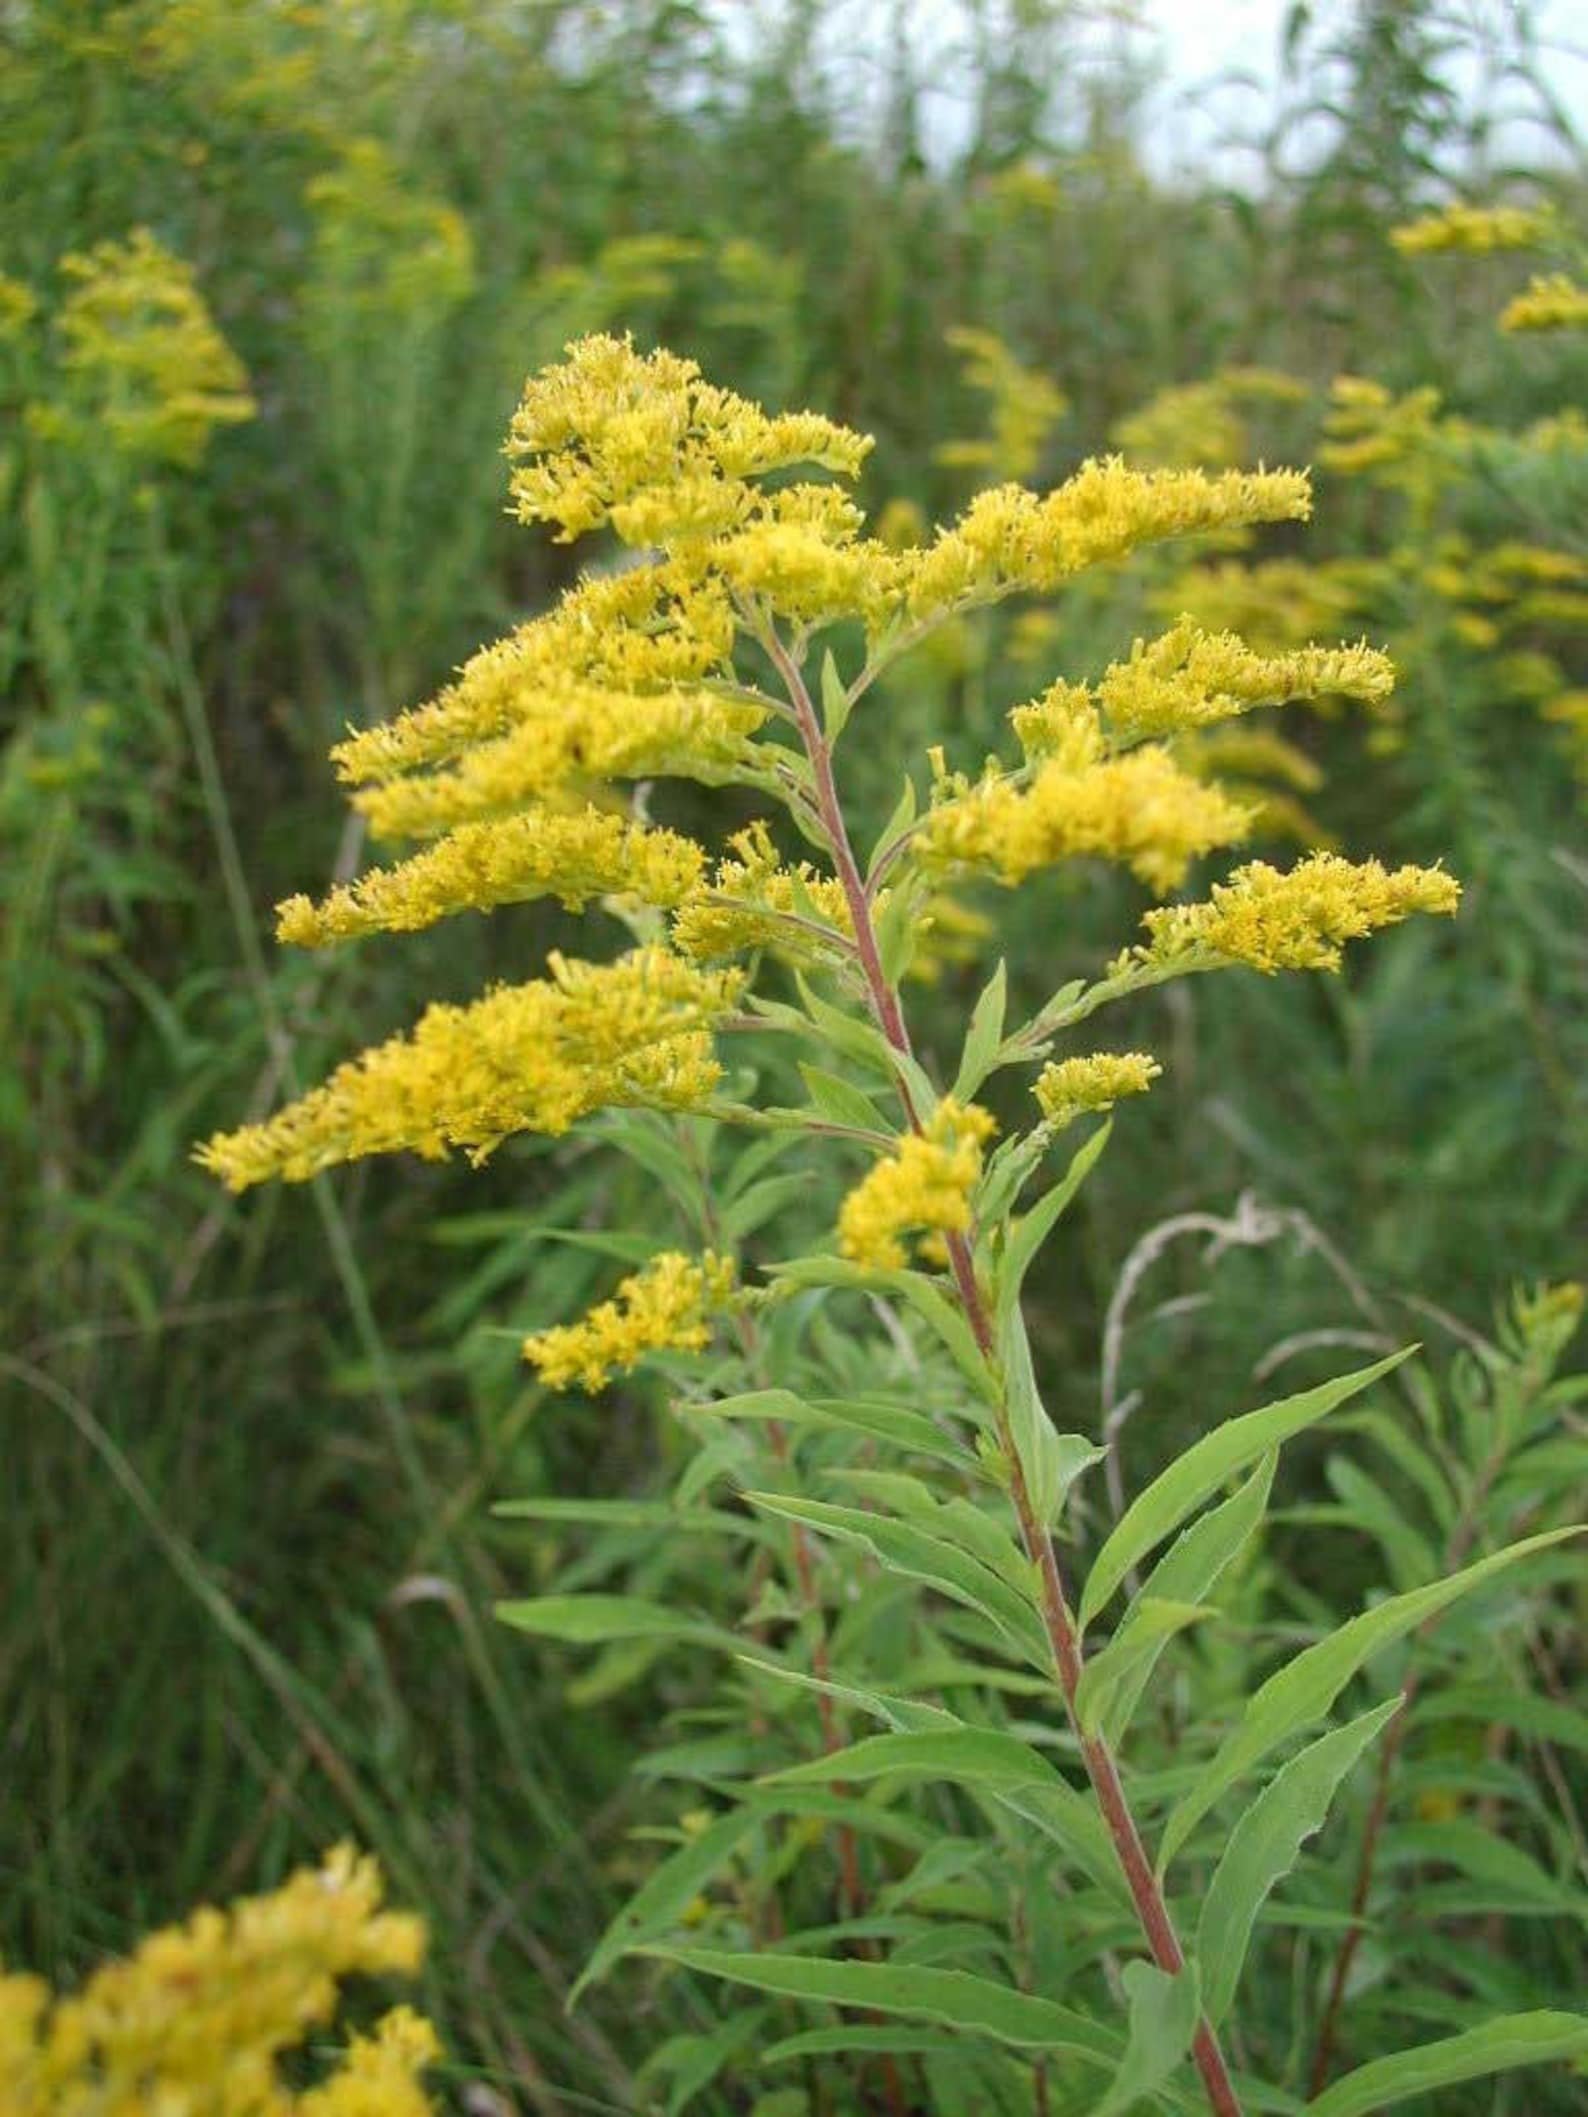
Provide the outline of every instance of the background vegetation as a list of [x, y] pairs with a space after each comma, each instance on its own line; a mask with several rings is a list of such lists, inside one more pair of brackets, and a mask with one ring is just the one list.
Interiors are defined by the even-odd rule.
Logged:
[[[496, 1630], [489, 1601], [548, 1578], [576, 1546], [488, 1511], [505, 1494], [645, 1491], [676, 1444], [654, 1392], [543, 1402], [516, 1339], [609, 1283], [603, 1231], [669, 1225], [661, 1195], [577, 1143], [515, 1145], [485, 1169], [373, 1166], [310, 1190], [220, 1201], [187, 1146], [443, 996], [538, 961], [560, 930], [540, 907], [344, 957], [277, 959], [268, 907], [358, 862], [323, 752], [338, 730], [418, 699], [466, 652], [566, 579], [558, 552], [504, 523], [499, 441], [524, 374], [595, 326], [667, 343], [772, 406], [808, 404], [879, 435], [866, 498], [941, 517], [983, 473], [1050, 479], [1110, 444], [1145, 460], [1319, 460], [1321, 517], [1306, 537], [1142, 569], [1070, 599], [1047, 638], [1018, 623], [972, 631], [889, 692], [887, 710], [973, 765], [1005, 706], [1062, 666], [1089, 674], [1132, 633], [1222, 595], [1390, 646], [1404, 672], [1393, 715], [1308, 719], [1249, 763], [1277, 793], [1268, 830], [1452, 866], [1469, 886], [1457, 930], [1388, 936], [1348, 978], [1274, 996], [1252, 977], [1141, 1005], [1140, 1040], [1172, 1060], [1160, 1095], [1118, 1138], [1031, 1309], [1050, 1399], [1077, 1428], [1109, 1415], [1163, 1446], [1305, 1348], [1426, 1339], [1433, 1371], [1486, 1346], [1513, 1285], [1581, 1274], [1588, 1145], [1584, 793], [1588, 456], [1578, 425], [1588, 341], [1504, 339], [1494, 317], [1524, 276], [1514, 258], [1406, 259], [1387, 228], [1455, 195], [1543, 204], [1582, 227], [1584, 162], [1524, 19], [1379, 0], [1292, 22], [1285, 93], [1242, 189], [1155, 173], [1142, 154], [1143, 81], [1059, 3], [969, 0], [953, 21], [958, 116], [945, 123], [910, 8], [876, 9], [873, 36], [818, 0], [714, 14], [668, 0], [58, 0], [0, 8], [0, 493], [0, 1461], [0, 1955], [65, 1981], [194, 1900], [263, 1884], [346, 1833], [371, 1848], [434, 1932], [426, 2003], [482, 2109], [641, 2109], [638, 2067], [690, 2015], [630, 1984], [564, 2014], [565, 1989], [645, 1855], [632, 1752], [693, 1699], [687, 1665], [583, 1664]], [[142, 228], [186, 267], [226, 346], [164, 340], [164, 372], [107, 365], [72, 304], [85, 256]], [[1006, 950], [1045, 991], [1121, 913], [1094, 877], [1056, 885]], [[1330, 384], [1341, 372], [1375, 378], [1403, 405], [1400, 453], [1330, 474]], [[1547, 1998], [1581, 1973], [1581, 1953], [1532, 1929], [1513, 1959]], [[1350, 1592], [1351, 1547], [1310, 1539], [1295, 1561], [1311, 1593]], [[956, 1016], [981, 981], [946, 949], [937, 976]], [[1580, 1630], [1551, 1673], [1561, 1699], [1583, 1683]], [[1503, 563], [1518, 544], [1559, 555], [1552, 581]], [[151, 390], [176, 422], [146, 433], [127, 417]]]

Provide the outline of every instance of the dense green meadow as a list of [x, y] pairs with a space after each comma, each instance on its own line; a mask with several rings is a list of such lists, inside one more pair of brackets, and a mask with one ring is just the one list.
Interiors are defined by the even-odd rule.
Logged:
[[[1307, 847], [1446, 868], [1464, 885], [1459, 917], [1407, 923], [1324, 976], [1207, 978], [1129, 998], [1116, 1037], [1164, 1063], [1025, 1286], [1032, 1350], [1059, 1427], [1104, 1438], [1131, 1490], [1219, 1418], [1417, 1341], [1422, 1350], [1372, 1416], [1417, 1430], [1463, 1499], [1454, 1523], [1417, 1526], [1423, 1452], [1390, 1440], [1368, 1477], [1311, 1434], [1286, 1459], [1254, 1599], [1194, 1651], [1212, 1697], [1249, 1636], [1299, 1638], [1394, 1586], [1583, 1513], [1588, 1340], [1572, 1337], [1588, 1255], [1588, 329], [1500, 328], [1531, 274], [1583, 273], [1588, 164], [1521, 18], [1483, 45], [1462, 9], [1369, 0], [1296, 21], [1282, 101], [1243, 160], [1172, 181], [1143, 156], [1144, 79], [1061, 0], [866, 12], [809, 1], [711, 11], [660, 0], [16, 0], [0, 9], [0, 1900], [0, 1960], [66, 1985], [193, 1905], [264, 1887], [343, 1838], [370, 1850], [431, 1937], [417, 1997], [448, 2050], [436, 2091], [461, 2112], [682, 2108], [684, 2071], [642, 2070], [669, 2041], [714, 2028], [721, 1988], [636, 1960], [564, 2005], [601, 1931], [674, 1834], [713, 1810], [724, 1724], [709, 1655], [631, 1638], [590, 1650], [505, 1629], [499, 1599], [617, 1587], [736, 1622], [745, 1597], [708, 1542], [492, 1513], [507, 1498], [655, 1498], [695, 1448], [654, 1374], [589, 1397], [542, 1386], [520, 1340], [608, 1294], [620, 1267], [680, 1241], [672, 1163], [600, 1151], [599, 1132], [511, 1139], [482, 1164], [398, 1157], [232, 1198], [191, 1158], [195, 1140], [268, 1111], [432, 1002], [537, 973], [549, 949], [611, 955], [622, 937], [544, 901], [325, 953], [277, 947], [272, 906], [354, 874], [369, 856], [325, 757], [332, 742], [433, 694], [462, 660], [607, 556], [508, 520], [502, 442], [526, 376], [591, 331], [667, 346], [772, 410], [808, 407], [877, 437], [858, 494], [884, 540], [920, 536], [1000, 478], [1050, 487], [1098, 453], [1144, 468], [1313, 466], [1314, 518], [1156, 547], [1056, 595], [963, 617], [880, 680], [841, 768], [859, 832], [884, 827], [904, 754], [975, 772], [1014, 703], [1192, 615], [1269, 650], [1364, 638], [1397, 664], [1393, 697], [1269, 712], [1190, 742], [1187, 768], [1237, 786], [1258, 808], [1248, 855], [1288, 865]], [[1437, 1637], [1468, 1704], [1406, 1742], [1395, 1845], [1338, 2043], [1355, 2060], [1480, 2014], [1567, 2005], [1588, 1983], [1588, 1598], [1581, 1559], [1561, 1555]], [[1129, 936], [1151, 896], [1126, 870], [1076, 861], [1014, 895], [977, 881], [947, 886], [907, 986], [924, 1054], [943, 1062], [999, 955], [1024, 1012]], [[853, 2092], [727, 2065], [689, 2106], [714, 2113], [1017, 2109], [993, 2098], [911, 2103], [890, 2074]], [[1527, 209], [1531, 248], [1417, 250], [1389, 231], [1457, 199]], [[1442, 2091], [1431, 2111], [1568, 2113], [1588, 2088], [1559, 2069]], [[1318, 1897], [1263, 1960], [1267, 1991], [1324, 1989], [1341, 1929]], [[683, 784], [656, 797], [656, 816], [718, 848], [756, 812], [740, 789]], [[1497, 1474], [1473, 1435], [1548, 1407], [1549, 1493]], [[839, 1175], [802, 1163], [774, 1206], [813, 1240], [838, 1212]], [[1353, 1873], [1375, 1783], [1364, 1769], [1328, 1825], [1323, 1865]], [[1259, 2039], [1249, 2062], [1295, 2082], [1297, 2058]], [[930, 92], [951, 36], [955, 116]], [[1386, 1699], [1408, 1673], [1404, 1646], [1373, 1677]], [[1162, 1686], [1168, 1762], [1184, 1691]]]

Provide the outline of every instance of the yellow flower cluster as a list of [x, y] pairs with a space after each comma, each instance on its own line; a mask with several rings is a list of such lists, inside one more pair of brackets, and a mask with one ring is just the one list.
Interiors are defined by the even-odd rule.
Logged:
[[685, 837], [590, 807], [576, 814], [542, 809], [459, 827], [398, 866], [369, 872], [316, 904], [303, 894], [285, 900], [277, 909], [277, 939], [293, 945], [320, 946], [379, 931], [420, 930], [451, 914], [554, 894], [570, 910], [580, 910], [593, 897], [616, 893], [666, 908], [681, 904], [699, 882], [706, 860], [700, 848]]
[[1527, 288], [1507, 305], [1500, 318], [1501, 328], [1509, 332], [1573, 329], [1588, 326], [1588, 289], [1561, 272], [1545, 276], [1534, 276]]
[[950, 441], [935, 451], [937, 461], [947, 466], [981, 470], [1005, 478], [1023, 480], [1036, 468], [1053, 428], [1069, 408], [1066, 396], [1049, 378], [1023, 364], [994, 332], [970, 326], [952, 327], [945, 335], [947, 344], [961, 355], [965, 383], [989, 400], [990, 431], [986, 439]]
[[[573, 686], [606, 693], [663, 693], [695, 685], [727, 664], [735, 638], [731, 607], [721, 585], [691, 577], [677, 564], [657, 564], [585, 579], [552, 610], [472, 656], [458, 676], [436, 699], [380, 726], [351, 735], [331, 752], [339, 774], [349, 784], [384, 780], [450, 759], [474, 744], [502, 735], [526, 719], [545, 718], [545, 694], [563, 695]], [[621, 713], [630, 702], [611, 700], [610, 712]]]
[[1451, 251], [1477, 254], [1531, 247], [1549, 234], [1550, 216], [1545, 211], [1502, 206], [1482, 207], [1455, 204], [1390, 230], [1390, 240], [1401, 253], [1408, 256]]
[[8, 274], [0, 273], [0, 342], [23, 336], [39, 309], [38, 298], [25, 283]]
[[698, 1261], [675, 1251], [655, 1256], [642, 1270], [621, 1281], [613, 1297], [593, 1308], [576, 1324], [551, 1328], [526, 1338], [522, 1351], [548, 1389], [576, 1385], [593, 1394], [606, 1387], [614, 1373], [632, 1370], [647, 1352], [672, 1349], [698, 1351], [710, 1344], [709, 1312], [726, 1302], [734, 1289], [735, 1269], [731, 1258], [707, 1252]]
[[1434, 438], [1440, 403], [1439, 391], [1429, 386], [1396, 396], [1376, 380], [1342, 375], [1331, 386], [1331, 409], [1325, 423], [1326, 443], [1319, 449], [1319, 462], [1326, 468], [1345, 475], [1379, 472], [1394, 472], [1423, 455]]
[[432, 772], [411, 774], [361, 788], [352, 799], [378, 838], [427, 837], [467, 822], [505, 815], [606, 781], [684, 775], [708, 783], [729, 778], [749, 760], [748, 739], [765, 717], [762, 708], [704, 690], [674, 690], [626, 694], [565, 682], [550, 683], [529, 700], [512, 732], [469, 749], [454, 765]]
[[76, 1994], [56, 1999], [39, 1978], [0, 1975], [0, 2107], [8, 2117], [426, 2117], [431, 2108], [418, 2076], [439, 2054], [433, 2030], [405, 2007], [388, 2014], [370, 2037], [354, 2038], [341, 2064], [319, 2085], [293, 2096], [278, 2075], [278, 2060], [334, 2020], [340, 1983], [353, 1976], [414, 1973], [423, 1953], [424, 1933], [418, 1919], [381, 1909], [382, 1883], [375, 1865], [342, 1846], [319, 1869], [301, 1871], [273, 1893], [197, 1913], [184, 1924], [150, 1935], [130, 1958], [101, 1968]]
[[1407, 865], [1391, 871], [1374, 859], [1357, 864], [1333, 853], [1317, 853], [1284, 873], [1263, 862], [1252, 862], [1212, 889], [1210, 901], [1151, 910], [1144, 916], [1149, 942], [1124, 954], [1112, 968], [1117, 973], [1137, 967], [1209, 967], [1216, 962], [1244, 964], [1269, 974], [1285, 969], [1339, 969], [1343, 944], [1418, 913], [1455, 914], [1461, 886], [1444, 871]]
[[303, 194], [313, 216], [317, 271], [335, 285], [338, 302], [349, 301], [382, 315], [410, 316], [450, 308], [468, 296], [474, 284], [473, 242], [466, 220], [450, 204], [411, 192], [392, 152], [376, 138], [358, 137], [338, 141], [338, 166], [311, 179]]
[[809, 412], [773, 417], [738, 395], [705, 383], [695, 362], [662, 351], [640, 356], [629, 341], [593, 335], [570, 346], [567, 361], [530, 379], [512, 423], [506, 453], [517, 466], [510, 482], [520, 520], [554, 522], [564, 542], [608, 523], [625, 542], [650, 546], [718, 535], [743, 523], [756, 501], [749, 479], [805, 462], [854, 478], [872, 445], [871, 440]]
[[1110, 1108], [1120, 1098], [1145, 1092], [1163, 1069], [1150, 1055], [1129, 1052], [1089, 1054], [1047, 1064], [1033, 1089], [1047, 1122], [1054, 1127], [1065, 1127], [1081, 1115]]
[[1218, 847], [1239, 842], [1249, 831], [1251, 814], [1220, 789], [1188, 774], [1161, 745], [1147, 745], [1121, 757], [1104, 758], [1076, 769], [1059, 759], [1041, 764], [1025, 789], [1006, 777], [990, 775], [971, 787], [952, 779], [942, 782], [943, 799], [926, 821], [918, 840], [923, 857], [938, 865], [980, 868], [1011, 887], [1039, 868], [1070, 858], [1095, 857], [1121, 864], [1159, 893], [1180, 885], [1193, 860]]
[[843, 886], [834, 878], [820, 876], [807, 862], [791, 868], [781, 864], [766, 823], [758, 820], [731, 840], [734, 857], [719, 862], [712, 885], [680, 908], [673, 922], [673, 942], [683, 954], [704, 962], [753, 949], [772, 947], [791, 959], [812, 961], [824, 952], [824, 938], [813, 926], [832, 928], [836, 936], [852, 939], [853, 923]]
[[1259, 707], [1331, 694], [1374, 704], [1382, 702], [1393, 688], [1394, 670], [1387, 657], [1364, 644], [1332, 650], [1311, 645], [1277, 656], [1258, 655], [1234, 633], [1207, 633], [1184, 614], [1172, 629], [1148, 644], [1137, 639], [1128, 661], [1109, 666], [1096, 691], [1115, 739], [1126, 741], [1207, 726]]
[[1340, 632], [1355, 622], [1362, 601], [1352, 561], [1313, 563], [1294, 558], [1275, 558], [1248, 565], [1232, 558], [1177, 571], [1173, 580], [1151, 598], [1155, 609], [1166, 618], [1174, 618], [1190, 599], [1195, 601], [1195, 615], [1207, 629], [1232, 630], [1260, 650], [1281, 653], [1305, 646], [1317, 635]]
[[1041, 592], [1053, 589], [1089, 566], [1121, 558], [1146, 543], [1176, 536], [1308, 516], [1312, 502], [1306, 474], [1292, 471], [1208, 474], [1199, 470], [1133, 471], [1118, 457], [1088, 460], [1067, 482], [1043, 496], [1015, 484], [995, 487], [975, 498], [959, 520], [922, 551], [900, 558], [897, 597], [909, 618], [920, 622], [1021, 589]]
[[556, 1135], [596, 1108], [633, 1104], [670, 1108], [695, 1108], [712, 1093], [720, 1077], [708, 1032], [742, 989], [736, 970], [705, 971], [662, 948], [649, 946], [606, 966], [550, 958], [551, 978], [496, 990], [469, 1006], [432, 1005], [413, 1030], [348, 1061], [319, 1086], [265, 1122], [215, 1137], [198, 1152], [200, 1161], [236, 1191], [273, 1176], [301, 1182], [338, 1163], [377, 1153], [410, 1150], [434, 1159], [462, 1147], [478, 1162], [509, 1135], [526, 1129]]
[[903, 1269], [909, 1260], [900, 1236], [908, 1232], [966, 1233], [972, 1224], [971, 1198], [982, 1172], [982, 1149], [997, 1127], [988, 1112], [973, 1104], [962, 1105], [946, 1097], [938, 1106], [924, 1134], [903, 1137], [892, 1154], [879, 1161], [843, 1201], [838, 1224], [841, 1255], [876, 1271]]
[[139, 460], [194, 467], [216, 427], [248, 421], [256, 412], [242, 365], [217, 328], [195, 284], [193, 270], [141, 228], [124, 241], [104, 241], [86, 254], [72, 253], [61, 259], [61, 271], [73, 284], [57, 315], [68, 395], [29, 408], [30, 424], [41, 433]]
[[1293, 404], [1307, 400], [1307, 386], [1289, 375], [1261, 368], [1229, 368], [1205, 380], [1167, 387], [1114, 426], [1111, 438], [1132, 462], [1168, 469], [1234, 467], [1250, 454], [1245, 407], [1258, 402]]

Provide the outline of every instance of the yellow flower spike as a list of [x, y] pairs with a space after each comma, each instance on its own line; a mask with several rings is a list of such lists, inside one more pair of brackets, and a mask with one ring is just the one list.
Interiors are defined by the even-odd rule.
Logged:
[[1455, 204], [1390, 230], [1390, 240], [1403, 256], [1448, 252], [1484, 255], [1500, 251], [1531, 247], [1549, 235], [1553, 217], [1545, 210], [1500, 206], [1486, 207]]
[[673, 943], [681, 953], [697, 961], [715, 961], [739, 952], [769, 947], [794, 960], [811, 961], [821, 953], [822, 939], [790, 923], [796, 917], [816, 918], [847, 940], [853, 937], [853, 922], [846, 894], [837, 878], [820, 876], [807, 862], [791, 868], [781, 865], [766, 823], [760, 819], [732, 839], [733, 857], [719, 863], [710, 885], [681, 907], [673, 921]]
[[581, 813], [565, 814], [544, 810], [461, 826], [397, 867], [373, 870], [316, 904], [303, 895], [290, 898], [277, 907], [277, 936], [285, 944], [319, 947], [376, 931], [414, 931], [452, 914], [552, 895], [570, 910], [580, 910], [593, 897], [623, 894], [666, 909], [680, 904], [699, 883], [706, 859], [698, 845], [672, 832], [646, 827], [589, 807]]
[[805, 462], [854, 478], [872, 442], [813, 413], [771, 416], [741, 397], [705, 383], [695, 362], [661, 351], [641, 356], [629, 340], [596, 335], [569, 344], [566, 360], [530, 379], [512, 423], [506, 453], [515, 466], [510, 485], [520, 520], [552, 522], [565, 542], [609, 522], [624, 541], [665, 546], [720, 534], [744, 518], [758, 496], [746, 481]]
[[945, 466], [981, 469], [1002, 477], [1022, 479], [1036, 468], [1050, 433], [1069, 408], [1066, 396], [1048, 377], [1022, 363], [995, 333], [972, 326], [950, 327], [944, 341], [960, 355], [965, 383], [988, 399], [991, 430], [986, 440], [956, 440], [938, 446], [934, 457]]
[[197, 287], [194, 270], [140, 228], [124, 241], [104, 241], [88, 252], [63, 256], [60, 269], [72, 285], [57, 315], [69, 393], [59, 401], [35, 407], [33, 423], [49, 436], [107, 448], [120, 455], [191, 468], [198, 463], [216, 427], [252, 420], [256, 409], [242, 364], [219, 331]]
[[1212, 476], [1200, 470], [1145, 472], [1129, 469], [1120, 457], [1088, 460], [1066, 483], [1044, 496], [1011, 484], [978, 495], [957, 523], [902, 566], [901, 589], [904, 610], [918, 622], [1020, 589], [1045, 593], [1090, 566], [1123, 557], [1144, 544], [1175, 536], [1308, 517], [1311, 505], [1310, 483], [1304, 472], [1228, 472]]
[[879, 1161], [843, 1201], [838, 1224], [840, 1253], [855, 1263], [877, 1270], [903, 1269], [909, 1260], [900, 1236], [906, 1233], [948, 1234], [969, 1232], [972, 1218], [971, 1197], [982, 1173], [982, 1149], [997, 1128], [989, 1113], [974, 1104], [962, 1105], [947, 1097], [939, 1105], [924, 1135], [906, 1135], [891, 1154]]
[[1221, 790], [1187, 773], [1162, 746], [1151, 745], [1071, 771], [1063, 762], [1043, 763], [1024, 791], [1002, 777], [990, 777], [971, 787], [945, 781], [948, 798], [930, 814], [917, 839], [922, 857], [935, 866], [980, 868], [1011, 887], [1042, 866], [1077, 857], [1096, 857], [1123, 865], [1159, 894], [1180, 885], [1193, 860], [1220, 846], [1237, 843], [1248, 834], [1252, 813]]
[[1309, 645], [1275, 657], [1257, 654], [1233, 633], [1210, 634], [1184, 614], [1171, 630], [1150, 643], [1137, 640], [1128, 661], [1109, 666], [1096, 689], [1114, 736], [1127, 741], [1213, 725], [1259, 707], [1332, 695], [1378, 705], [1390, 695], [1394, 681], [1393, 666], [1385, 655], [1362, 644], [1338, 649]]
[[1136, 968], [1206, 967], [1213, 962], [1243, 964], [1271, 974], [1283, 969], [1339, 969], [1344, 943], [1422, 912], [1453, 916], [1460, 902], [1460, 884], [1444, 871], [1407, 865], [1391, 871], [1375, 859], [1357, 864], [1333, 853], [1318, 853], [1284, 873], [1263, 862], [1252, 862], [1212, 889], [1209, 901], [1152, 910], [1143, 917], [1149, 941], [1124, 953], [1111, 968], [1113, 975]]
[[236, 1192], [271, 1177], [300, 1182], [335, 1164], [377, 1153], [411, 1150], [435, 1159], [461, 1147], [479, 1161], [512, 1133], [528, 1130], [557, 1136], [594, 1109], [625, 1104], [687, 1110], [709, 1098], [720, 1078], [708, 1031], [734, 1003], [744, 979], [734, 970], [705, 971], [656, 946], [602, 966], [551, 958], [551, 978], [497, 990], [469, 1006], [433, 1004], [410, 1033], [368, 1050], [336, 1070], [327, 1081], [262, 1123], [214, 1137], [197, 1158]]
[[523, 721], [546, 717], [546, 694], [580, 686], [602, 692], [649, 693], [688, 687], [725, 668], [732, 650], [735, 625], [724, 586], [690, 577], [676, 565], [662, 564], [584, 580], [547, 613], [471, 657], [455, 681], [433, 701], [401, 715], [393, 722], [352, 735], [331, 752], [341, 778], [354, 784], [382, 780], [447, 761], [472, 745], [498, 737]]
[[1500, 327], [1508, 332], [1542, 331], [1588, 327], [1588, 289], [1561, 272], [1546, 276], [1534, 276], [1526, 290], [1512, 299], [1500, 316]]
[[431, 837], [462, 824], [511, 814], [603, 781], [677, 775], [719, 784], [751, 764], [750, 738], [766, 718], [760, 707], [705, 691], [667, 691], [631, 695], [574, 685], [549, 686], [510, 733], [472, 747], [450, 768], [391, 779], [362, 788], [352, 799], [379, 839]]
[[697, 1261], [677, 1252], [665, 1252], [619, 1283], [616, 1293], [575, 1324], [550, 1328], [527, 1338], [522, 1351], [548, 1389], [577, 1386], [592, 1394], [606, 1388], [614, 1373], [631, 1371], [649, 1351], [702, 1350], [710, 1343], [709, 1311], [726, 1303], [734, 1289], [735, 1271], [732, 1259], [709, 1251]]
[[39, 1979], [0, 1976], [0, 2106], [13, 2117], [75, 2117], [85, 2113], [226, 2112], [235, 2117], [285, 2117], [297, 2110], [319, 2117], [430, 2117], [418, 2075], [439, 2053], [434, 2030], [406, 2007], [387, 2015], [371, 2038], [355, 2038], [341, 2068], [321, 2087], [293, 2098], [278, 2075], [276, 2062], [333, 2021], [341, 1983], [355, 1976], [413, 1975], [422, 1957], [425, 1931], [419, 1919], [384, 1909], [378, 1867], [344, 1845], [268, 1894], [198, 1911], [182, 1924], [149, 1935], [129, 1958], [102, 1967], [76, 1994], [56, 1999]]
[[1048, 1123], [1056, 1127], [1065, 1127], [1081, 1115], [1107, 1109], [1123, 1097], [1144, 1093], [1163, 1069], [1151, 1055], [1131, 1052], [1089, 1054], [1047, 1064], [1032, 1090]]

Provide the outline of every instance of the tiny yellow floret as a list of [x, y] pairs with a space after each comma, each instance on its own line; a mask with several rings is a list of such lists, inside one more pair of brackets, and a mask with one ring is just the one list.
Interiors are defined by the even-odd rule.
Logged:
[[648, 1352], [662, 1350], [702, 1351], [710, 1342], [709, 1312], [725, 1303], [733, 1292], [735, 1273], [733, 1259], [707, 1251], [698, 1261], [678, 1252], [665, 1252], [652, 1259], [642, 1270], [623, 1279], [613, 1295], [574, 1324], [550, 1328], [525, 1339], [523, 1353], [548, 1388], [579, 1387], [592, 1394], [605, 1388], [614, 1373], [631, 1371]]

